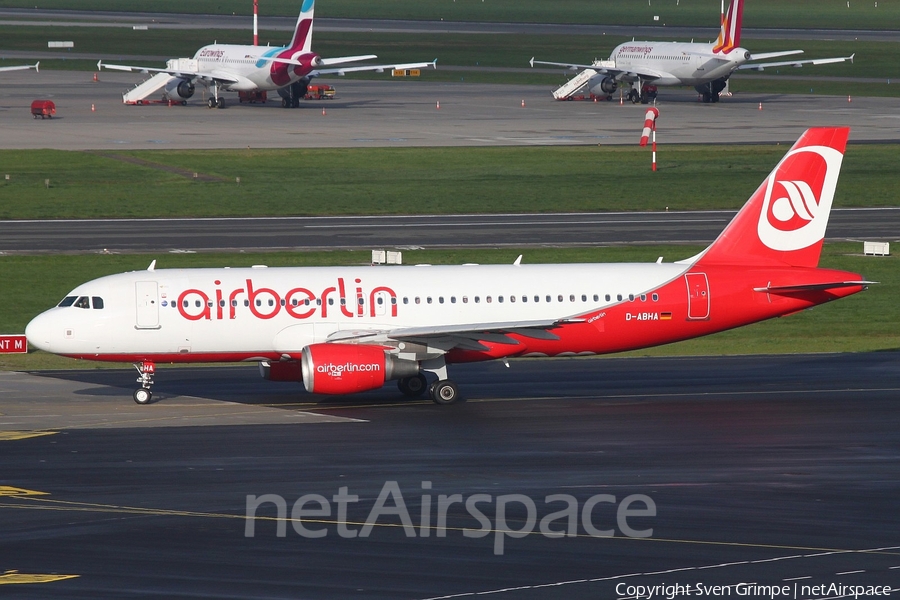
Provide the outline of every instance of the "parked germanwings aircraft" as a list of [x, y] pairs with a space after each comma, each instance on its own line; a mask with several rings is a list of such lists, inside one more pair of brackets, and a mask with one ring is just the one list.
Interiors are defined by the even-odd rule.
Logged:
[[149, 72], [169, 74], [173, 78], [165, 84], [165, 94], [170, 99], [183, 101], [193, 96], [197, 81], [211, 89], [212, 95], [208, 101], [209, 108], [222, 108], [225, 102], [219, 95], [222, 90], [244, 92], [277, 90], [282, 99], [282, 106], [297, 108], [312, 77], [329, 74], [342, 75], [349, 72], [436, 67], [436, 61], [386, 65], [340, 66], [376, 58], [376, 55], [349, 56], [336, 58], [322, 58], [311, 49], [313, 24], [314, 0], [304, 0], [290, 45], [282, 47], [214, 44], [201, 47], [191, 59], [174, 59], [163, 69], [98, 63], [98, 68], [126, 71]]
[[0, 72], [22, 70], [34, 69], [39, 72], [39, 61], [33, 65], [8, 66], [4, 67], [0, 67]]
[[35, 317], [26, 328], [27, 339], [35, 348], [74, 358], [134, 363], [141, 377], [133, 399], [143, 405], [151, 400], [150, 388], [157, 363], [229, 361], [258, 361], [264, 378], [281, 381], [302, 381], [309, 393], [346, 394], [380, 388], [387, 381], [396, 379], [403, 394], [416, 397], [428, 388], [434, 402], [446, 405], [459, 399], [458, 388], [448, 377], [447, 364], [517, 357], [590, 355], [624, 351], [680, 341], [784, 315], [865, 290], [869, 283], [856, 273], [817, 268], [849, 128], [809, 129], [787, 153], [718, 238], [698, 256], [674, 263], [524, 265], [520, 258], [511, 265], [192, 269], [155, 270], [155, 260], [147, 270], [106, 276], [78, 286], [55, 307]]
[[584, 72], [554, 92], [556, 99], [566, 99], [586, 85], [592, 94], [610, 99], [621, 83], [630, 83], [629, 99], [634, 103], [646, 103], [656, 95], [653, 89], [647, 90], [646, 86], [693, 86], [702, 96], [703, 102], [718, 102], [720, 93], [725, 89], [728, 78], [737, 70], [747, 69], [762, 70], [770, 67], [814, 65], [851, 61], [856, 56], [763, 63], [750, 62], [804, 53], [798, 50], [753, 54], [740, 46], [741, 26], [744, 0], [732, 0], [722, 22], [719, 36], [715, 44], [647, 41], [632, 41], [616, 46], [608, 60], [595, 60], [592, 64], [562, 63], [531, 60], [531, 67], [537, 64], [568, 67], [573, 70], [586, 69]]

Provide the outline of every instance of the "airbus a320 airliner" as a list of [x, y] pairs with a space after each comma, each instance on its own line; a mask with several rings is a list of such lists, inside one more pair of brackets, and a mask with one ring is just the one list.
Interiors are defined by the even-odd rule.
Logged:
[[[196, 82], [211, 88], [212, 94], [208, 101], [209, 108], [224, 108], [224, 99], [220, 97], [220, 91], [257, 92], [277, 90], [285, 108], [297, 108], [312, 78], [328, 74], [344, 75], [351, 72], [436, 67], [436, 61], [398, 64], [348, 66], [359, 62], [376, 58], [375, 54], [324, 59], [312, 51], [312, 38], [315, 0], [303, 0], [293, 36], [289, 46], [273, 47], [248, 45], [214, 44], [201, 47], [192, 58], [171, 59], [165, 69], [98, 63], [96, 67], [129, 72], [156, 73], [160, 79], [157, 86], [147, 81], [149, 91], [164, 88], [164, 96], [173, 101], [184, 102], [193, 96]], [[147, 96], [138, 93], [138, 102]]]
[[133, 399], [142, 405], [150, 400], [156, 363], [258, 361], [264, 378], [282, 381], [302, 381], [309, 393], [346, 394], [379, 388], [394, 379], [403, 393], [414, 397], [428, 390], [435, 403], [448, 404], [459, 399], [458, 387], [448, 378], [448, 364], [515, 357], [592, 355], [636, 349], [688, 339], [792, 313], [862, 291], [870, 283], [857, 274], [817, 267], [848, 136], [849, 128], [818, 128], [807, 130], [773, 170], [718, 238], [699, 255], [675, 263], [619, 264], [491, 265], [297, 268], [155, 269], [110, 275], [80, 285], [53, 308], [35, 317], [26, 328], [27, 340], [38, 349], [75, 358], [134, 363], [141, 377]]
[[785, 66], [800, 67], [805, 64], [818, 65], [851, 61], [855, 56], [761, 63], [756, 61], [801, 54], [803, 50], [794, 50], [752, 54], [740, 46], [744, 0], [731, 0], [727, 13], [723, 14], [719, 37], [714, 44], [653, 41], [632, 41], [616, 46], [607, 60], [596, 60], [591, 64], [563, 63], [531, 60], [532, 67], [536, 64], [558, 66], [584, 70], [554, 92], [554, 98], [561, 100], [567, 99], [586, 86], [594, 96], [604, 96], [609, 100], [622, 83], [627, 83], [631, 87], [627, 96], [634, 103], [647, 103], [650, 98], [649, 86], [694, 86], [704, 103], [717, 102], [730, 76], [737, 70], [751, 69], [761, 71], [765, 69]]

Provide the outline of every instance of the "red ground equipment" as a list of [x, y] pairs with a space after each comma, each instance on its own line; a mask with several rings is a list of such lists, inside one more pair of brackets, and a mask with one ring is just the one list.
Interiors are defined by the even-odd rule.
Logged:
[[52, 116], [56, 114], [56, 108], [54, 102], [47, 100], [34, 100], [31, 105], [31, 113], [34, 119], [41, 118], [41, 119], [48, 118], [52, 118]]
[[264, 91], [238, 91], [239, 102], [241, 103], [245, 102], [252, 103], [257, 103], [255, 102], [263, 103], [267, 102], [267, 93]]
[[335, 96], [336, 92], [334, 87], [329, 85], [309, 85], [304, 99], [310, 100], [333, 99]]

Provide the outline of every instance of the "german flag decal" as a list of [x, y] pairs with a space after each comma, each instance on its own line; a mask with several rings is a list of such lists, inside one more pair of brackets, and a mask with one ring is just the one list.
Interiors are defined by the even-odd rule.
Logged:
[[672, 313], [670, 312], [661, 312], [660, 315], [660, 320], [671, 320], [672, 318]]

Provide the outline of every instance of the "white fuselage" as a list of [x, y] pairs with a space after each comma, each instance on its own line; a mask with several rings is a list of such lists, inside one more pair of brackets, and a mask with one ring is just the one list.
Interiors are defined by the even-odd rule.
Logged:
[[[272, 70], [273, 62], [261, 59], [276, 56], [286, 51], [288, 47], [275, 47], [244, 45], [229, 45], [215, 44], [202, 47], [197, 51], [192, 59], [191, 70], [206, 73], [211, 73], [238, 80], [237, 83], [223, 84], [223, 89], [234, 91], [267, 91], [279, 89], [298, 80], [311, 70], [293, 65], [285, 65], [280, 69], [283, 75], [277, 82], [273, 80]], [[298, 50], [291, 58], [304, 54]]]
[[29, 324], [28, 337], [37, 348], [60, 354], [109, 360], [125, 360], [144, 355], [174, 355], [189, 360], [246, 360], [298, 353], [307, 345], [323, 342], [338, 331], [393, 331], [401, 328], [563, 319], [595, 312], [611, 305], [633, 302], [635, 311], [659, 311], [669, 298], [641, 295], [681, 276], [689, 268], [683, 264], [641, 264], [509, 265], [291, 268], [184, 269], [131, 272], [104, 277], [79, 286], [68, 297], [102, 298], [104, 308], [53, 307]]
[[615, 68], [627, 71], [658, 73], [658, 78], [651, 82], [655, 85], [667, 86], [690, 85], [700, 85], [728, 76], [750, 58], [750, 53], [742, 48], [736, 48], [727, 53], [713, 53], [713, 45], [698, 43], [660, 42], [646, 42], [634, 41], [619, 45], [612, 52], [609, 60], [614, 63]]

